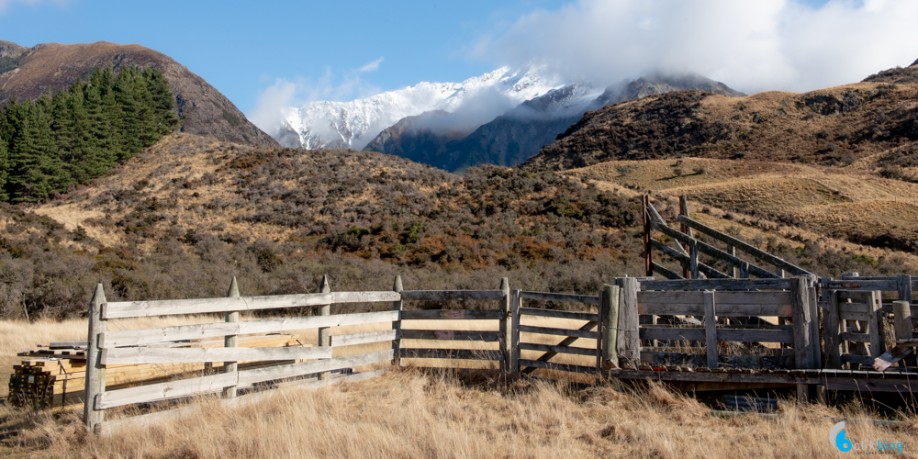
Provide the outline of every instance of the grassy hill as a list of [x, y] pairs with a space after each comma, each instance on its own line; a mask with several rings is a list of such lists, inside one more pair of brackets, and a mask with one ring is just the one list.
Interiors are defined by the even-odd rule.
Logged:
[[551, 145], [547, 146], [527, 164], [528, 169], [564, 169], [591, 165], [610, 160], [656, 159], [684, 157], [698, 157], [722, 159], [744, 159], [830, 165], [848, 165], [860, 159], [904, 148], [913, 152], [918, 132], [918, 64], [904, 69], [893, 69], [870, 77], [862, 82], [804, 93], [766, 92], [746, 97], [727, 97], [696, 91], [672, 93], [611, 106], [588, 114]]

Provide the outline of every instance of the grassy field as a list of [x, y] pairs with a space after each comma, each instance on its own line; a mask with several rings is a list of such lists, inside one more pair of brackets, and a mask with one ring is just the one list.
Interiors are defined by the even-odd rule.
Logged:
[[[777, 417], [742, 416], [720, 417], [690, 396], [676, 394], [661, 386], [626, 388], [614, 383], [582, 389], [565, 382], [525, 379], [508, 385], [483, 373], [474, 379], [451, 372], [436, 373], [406, 367], [376, 379], [313, 390], [287, 386], [257, 405], [230, 407], [210, 398], [197, 400], [191, 413], [173, 422], [123, 432], [110, 438], [87, 437], [79, 421], [79, 410], [34, 414], [17, 412], [4, 405], [0, 410], [2, 438], [0, 455], [11, 457], [165, 457], [204, 458], [245, 457], [521, 457], [734, 457], [836, 457], [840, 454], [827, 440], [836, 418], [848, 418], [848, 438], [859, 444], [866, 441], [875, 449], [877, 440], [903, 445], [904, 456], [915, 457], [918, 452], [918, 416], [901, 416], [898, 426], [878, 427], [864, 420], [872, 415], [858, 406], [835, 408], [781, 401]], [[85, 332], [82, 320], [57, 323], [0, 322], [4, 372], [15, 359], [15, 352], [41, 341], [79, 339]]]

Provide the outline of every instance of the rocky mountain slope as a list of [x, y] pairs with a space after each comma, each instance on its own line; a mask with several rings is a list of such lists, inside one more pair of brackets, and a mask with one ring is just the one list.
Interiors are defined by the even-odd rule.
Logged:
[[341, 148], [362, 149], [382, 131], [408, 116], [417, 116], [429, 111], [442, 110], [463, 115], [452, 124], [474, 128], [526, 100], [539, 96], [560, 85], [555, 79], [537, 67], [515, 71], [507, 67], [457, 83], [453, 82], [441, 83], [423, 82], [413, 86], [347, 102], [329, 101], [316, 101], [297, 108], [290, 108], [284, 122], [272, 134], [286, 146], [310, 149], [325, 148]]
[[887, 70], [857, 83], [799, 94], [779, 92], [767, 92], [745, 97], [728, 97], [697, 91], [670, 93], [615, 105], [590, 113], [569, 129], [554, 143], [547, 146], [525, 166], [529, 169], [565, 169], [590, 165], [610, 160], [669, 158], [687, 156], [714, 158], [738, 158], [843, 165], [897, 148], [906, 148], [918, 138], [918, 64], [907, 68]]
[[29, 49], [7, 42], [0, 43], [0, 106], [10, 100], [20, 100], [33, 99], [49, 92], [54, 92], [67, 88], [79, 79], [85, 79], [97, 68], [111, 65], [117, 70], [123, 66], [129, 65], [157, 67], [164, 73], [176, 98], [178, 113], [182, 122], [181, 130], [188, 133], [209, 136], [230, 142], [266, 146], [277, 145], [274, 140], [247, 120], [245, 116], [223, 95], [200, 77], [169, 57], [155, 51], [136, 45], [120, 45], [104, 42], [68, 45], [58, 44], [41, 44]]
[[631, 100], [674, 91], [697, 89], [728, 96], [743, 95], [721, 83], [696, 75], [652, 75], [611, 86], [599, 95], [590, 85], [568, 85], [527, 101], [458, 138], [455, 131], [438, 130], [438, 126], [449, 126], [449, 116], [443, 116], [439, 125], [432, 126], [417, 119], [407, 119], [384, 131], [367, 146], [366, 150], [385, 152], [449, 170], [455, 170], [482, 164], [513, 166], [526, 161], [582, 117], [588, 111], [627, 100]]

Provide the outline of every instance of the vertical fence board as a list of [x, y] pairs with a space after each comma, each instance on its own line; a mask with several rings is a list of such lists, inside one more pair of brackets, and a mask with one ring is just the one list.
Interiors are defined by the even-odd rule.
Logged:
[[841, 333], [841, 324], [837, 291], [831, 290], [825, 293], [826, 302], [825, 321], [825, 325], [824, 329], [826, 350], [827, 366], [833, 369], [841, 369], [839, 333]]
[[510, 347], [510, 371], [512, 376], [516, 377], [520, 375], [520, 311], [522, 300], [521, 290], [518, 289], [513, 291], [511, 309], [511, 324]]
[[882, 299], [880, 291], [870, 291], [867, 296], [869, 317], [868, 324], [870, 340], [870, 349], [869, 356], [878, 356], [884, 352], [884, 327], [885, 321], [882, 316]]
[[[238, 379], [238, 362], [234, 361], [224, 362], [223, 372], [227, 374], [235, 374], [234, 380]], [[239, 298], [240, 296], [236, 277], [234, 275], [228, 290], [227, 297], [232, 298]], [[237, 395], [237, 385], [235, 384], [223, 388], [222, 394], [224, 398], [235, 398]], [[228, 335], [224, 337], [224, 346], [228, 348], [232, 348], [237, 346], [237, 335]], [[240, 319], [240, 313], [237, 311], [225, 313], [225, 322], [232, 323], [237, 323]]]
[[511, 295], [508, 278], [502, 277], [500, 284], [500, 289], [503, 295], [499, 305], [502, 312], [501, 318], [499, 321], [499, 329], [501, 334], [500, 347], [503, 357], [501, 360], [501, 369], [504, 374], [509, 373], [511, 366], [510, 338], [512, 333], [510, 329], [511, 315]]
[[[331, 343], [330, 336], [330, 331], [329, 327], [321, 327], [318, 329], [317, 340], [317, 345], [323, 347], [329, 347]], [[324, 274], [320, 284], [320, 293], [331, 293], [331, 288], [327, 274]], [[330, 316], [330, 305], [327, 304], [319, 307], [319, 316]], [[323, 372], [318, 375], [318, 380], [327, 380], [330, 376], [330, 372]]]
[[88, 330], [88, 344], [86, 356], [86, 375], [84, 405], [84, 422], [90, 431], [94, 431], [97, 426], [104, 421], [104, 411], [96, 409], [92, 401], [105, 391], [105, 369], [100, 363], [100, 349], [98, 343], [99, 336], [105, 329], [105, 324], [101, 317], [102, 305], [107, 302], [102, 284], [98, 283], [90, 304]]
[[637, 364], [640, 359], [640, 346], [638, 312], [638, 297], [639, 286], [636, 278], [624, 278], [620, 280], [622, 285], [618, 325], [618, 354], [620, 359], [625, 361], [632, 366]]
[[602, 326], [601, 340], [602, 346], [602, 368], [618, 368], [618, 351], [617, 347], [618, 333], [618, 322], [621, 290], [619, 286], [606, 284], [603, 287], [600, 294], [600, 310]]
[[[396, 367], [400, 366], [401, 323], [401, 313], [403, 306], [403, 302], [401, 299], [393, 303], [393, 309], [398, 312], [398, 319], [392, 322], [392, 329], [395, 330], [395, 338], [392, 342], [393, 357], [392, 361], [392, 365]], [[397, 275], [393, 284], [393, 291], [400, 294], [403, 290], [402, 279], [400, 275]]]
[[716, 326], [717, 322], [715, 306], [715, 300], [714, 291], [703, 291], [704, 307], [705, 343], [707, 358], [707, 366], [710, 368], [718, 368], [718, 350], [717, 331]]

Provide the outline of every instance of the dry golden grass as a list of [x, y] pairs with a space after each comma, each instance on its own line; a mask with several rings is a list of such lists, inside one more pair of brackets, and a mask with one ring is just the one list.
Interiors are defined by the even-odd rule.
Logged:
[[[629, 189], [635, 195], [648, 191], [655, 192], [660, 207], [674, 207], [676, 197], [684, 194], [688, 197], [693, 217], [720, 230], [729, 228], [745, 240], [774, 238], [793, 247], [802, 247], [805, 242], [817, 243], [823, 247], [878, 258], [896, 254], [906, 261], [905, 271], [918, 269], [918, 257], [911, 253], [858, 244], [851, 240], [872, 240], [888, 235], [900, 241], [918, 241], [918, 184], [880, 178], [870, 172], [867, 167], [836, 168], [777, 162], [686, 158], [677, 160], [611, 161], [567, 172], [595, 182], [600, 188], [620, 191]], [[742, 219], [723, 219], [727, 213], [746, 214]], [[675, 175], [676, 163], [681, 164], [682, 175]], [[756, 221], [757, 225], [744, 224], [739, 220]], [[780, 224], [781, 220], [796, 224]], [[707, 213], [699, 212], [706, 207]]]
[[[110, 438], [86, 436], [77, 411], [32, 415], [2, 407], [0, 455], [11, 457], [164, 457], [211, 458], [238, 457], [424, 457], [671, 457], [837, 457], [828, 441], [828, 433], [836, 418], [865, 417], [863, 410], [843, 410], [783, 401], [776, 419], [748, 415], [726, 418], [712, 416], [709, 408], [695, 400], [655, 385], [640, 389], [626, 389], [614, 383], [580, 390], [566, 383], [524, 379], [508, 386], [487, 377], [472, 384], [450, 373], [436, 374], [408, 368], [372, 380], [312, 390], [293, 386], [282, 388], [259, 403], [235, 408], [210, 397], [193, 402], [192, 412], [177, 420], [120, 432]], [[36, 342], [78, 339], [84, 334], [85, 321], [35, 323], [0, 322], [4, 363], [17, 351]], [[910, 416], [897, 427], [877, 427], [870, 423], [850, 423], [847, 435], [853, 440], [903, 442], [905, 455], [913, 457], [918, 450], [918, 417]], [[489, 328], [486, 322], [455, 322], [456, 329]], [[164, 320], [127, 322], [132, 328], [165, 325]], [[417, 321], [412, 328], [442, 328], [442, 324]], [[367, 330], [359, 327], [341, 333]], [[555, 320], [550, 325], [565, 325]]]

